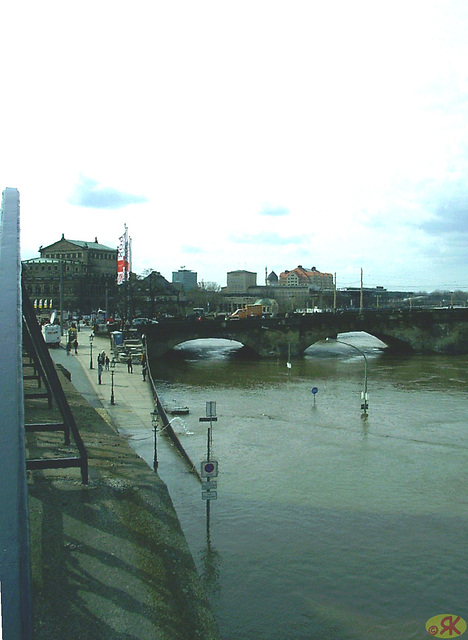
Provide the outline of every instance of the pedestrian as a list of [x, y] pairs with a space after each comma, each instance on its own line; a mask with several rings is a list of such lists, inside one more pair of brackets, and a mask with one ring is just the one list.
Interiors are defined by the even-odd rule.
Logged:
[[109, 368], [110, 362], [109, 358], [106, 354], [105, 361], [105, 370], [108, 371], [109, 371]]
[[75, 337], [74, 343], [73, 341], [74, 351], [75, 349], [75, 354], [79, 353], [78, 352], [78, 341]]
[[128, 373], [133, 373], [133, 368], [132, 359], [131, 355], [129, 355], [127, 363]]
[[102, 379], [101, 379], [103, 368], [103, 367], [102, 363], [98, 360], [98, 384], [101, 385], [102, 383]]
[[142, 367], [142, 374], [143, 380], [144, 382], [146, 381], [147, 367], [145, 362]]
[[67, 356], [69, 356], [71, 351], [71, 341], [69, 341], [71, 340], [67, 341], [66, 350]]

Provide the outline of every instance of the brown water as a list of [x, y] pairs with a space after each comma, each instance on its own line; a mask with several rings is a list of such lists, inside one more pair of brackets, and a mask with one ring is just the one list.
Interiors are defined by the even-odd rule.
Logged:
[[[454, 613], [468, 619], [467, 535], [468, 357], [392, 357], [382, 352], [379, 344], [364, 333], [341, 337], [364, 350], [369, 362], [369, 417], [362, 420], [360, 392], [363, 386], [364, 360], [357, 351], [343, 345], [318, 344], [288, 370], [284, 361], [245, 361], [232, 358], [232, 343], [209, 341], [191, 344], [185, 360], [152, 362], [152, 372], [164, 400], [190, 406], [190, 414], [172, 422], [192, 460], [199, 462], [206, 457], [207, 423], [199, 423], [207, 401], [217, 401], [218, 420], [213, 426], [213, 457], [219, 461], [218, 500], [210, 502], [209, 524], [199, 482], [186, 469], [164, 436], [158, 436], [161, 477], [167, 484], [225, 640], [265, 640], [360, 639], [404, 640], [427, 637], [425, 620], [440, 613]], [[151, 439], [139, 441], [140, 453], [152, 462], [153, 444]], [[311, 388], [318, 387], [315, 405]]]

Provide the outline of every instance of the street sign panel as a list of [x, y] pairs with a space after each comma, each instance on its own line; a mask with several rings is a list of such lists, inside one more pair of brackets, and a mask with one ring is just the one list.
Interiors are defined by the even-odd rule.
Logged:
[[206, 417], [215, 417], [216, 415], [216, 402], [214, 401], [209, 401], [211, 402], [206, 402]]
[[202, 499], [205, 500], [216, 500], [217, 498], [217, 492], [215, 491], [202, 491]]
[[202, 490], [213, 490], [217, 489], [217, 481], [215, 480], [208, 479], [205, 481], [203, 481], [202, 486]]
[[218, 476], [218, 461], [214, 460], [204, 461], [201, 464], [201, 478], [213, 478]]

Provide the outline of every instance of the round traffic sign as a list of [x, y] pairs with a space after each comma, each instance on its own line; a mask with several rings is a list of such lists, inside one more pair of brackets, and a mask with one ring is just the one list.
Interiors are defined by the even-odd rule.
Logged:
[[215, 467], [213, 463], [209, 462], [204, 465], [204, 469], [206, 473], [211, 473], [214, 471]]
[[318, 393], [318, 389], [317, 387], [313, 387], [312, 390], [312, 392], [314, 395]]

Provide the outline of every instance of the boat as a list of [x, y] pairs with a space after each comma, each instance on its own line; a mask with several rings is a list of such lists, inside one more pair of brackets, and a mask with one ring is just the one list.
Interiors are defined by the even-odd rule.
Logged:
[[172, 415], [184, 415], [189, 413], [189, 407], [187, 406], [176, 406], [172, 407], [169, 407], [165, 408], [166, 413], [168, 413]]

